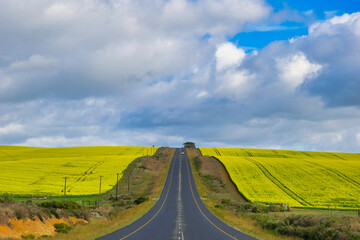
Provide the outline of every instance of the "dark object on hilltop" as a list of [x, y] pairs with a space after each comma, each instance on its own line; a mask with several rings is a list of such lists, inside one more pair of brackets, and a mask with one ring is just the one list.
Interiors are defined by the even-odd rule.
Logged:
[[195, 145], [195, 143], [191, 142], [186, 142], [182, 145], [184, 145], [184, 148], [196, 148]]

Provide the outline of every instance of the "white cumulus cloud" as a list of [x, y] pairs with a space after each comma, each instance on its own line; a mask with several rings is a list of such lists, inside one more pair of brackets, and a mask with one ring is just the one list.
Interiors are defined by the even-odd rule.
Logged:
[[291, 91], [295, 90], [299, 86], [306, 80], [310, 80], [316, 77], [319, 73], [322, 67], [321, 65], [316, 63], [310, 62], [302, 52], [300, 52], [293, 55], [285, 58], [281, 58], [276, 60], [277, 64], [276, 66], [279, 72], [279, 79], [284, 82]]
[[218, 46], [215, 54], [216, 58], [216, 70], [221, 71], [231, 67], [238, 67], [244, 59], [246, 55], [244, 50], [240, 48], [237, 48], [233, 43], [227, 42]]

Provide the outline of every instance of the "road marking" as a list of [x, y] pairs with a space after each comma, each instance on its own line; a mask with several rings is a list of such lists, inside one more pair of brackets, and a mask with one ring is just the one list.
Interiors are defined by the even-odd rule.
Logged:
[[220, 228], [211, 221], [202, 211], [198, 204], [198, 202], [197, 202], [195, 197], [194, 194], [190, 178], [189, 165], [190, 163], [188, 159], [186, 166], [187, 166], [187, 169], [188, 175], [190, 187], [192, 195], [197, 207], [201, 213], [212, 225], [225, 234], [233, 239], [238, 240], [238, 239], [229, 234]]
[[178, 192], [177, 209], [177, 213], [178, 213], [177, 217], [178, 233], [178, 238], [179, 240], [183, 240], [182, 222], [182, 207], [181, 190], [181, 181], [182, 177], [181, 172], [182, 158], [183, 160], [182, 155], [180, 155], [179, 162], [179, 173], [178, 188]]
[[[172, 168], [171, 173], [170, 180], [167, 192], [164, 200], [161, 206], [157, 212], [156, 212], [154, 216], [143, 225], [131, 233], [120, 239], [121, 240], [122, 240], [132, 235], [144, 227], [149, 223], [156, 217], [163, 207], [167, 199], [171, 185], [172, 181], [173, 174], [175, 161], [173, 159], [171, 165], [172, 163]], [[174, 156], [174, 159], [175, 155], [174, 153]]]

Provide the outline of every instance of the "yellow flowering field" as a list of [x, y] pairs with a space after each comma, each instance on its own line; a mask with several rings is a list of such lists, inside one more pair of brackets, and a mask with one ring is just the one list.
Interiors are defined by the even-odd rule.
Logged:
[[281, 150], [257, 149], [213, 148], [200, 148], [202, 154], [216, 157], [224, 164], [231, 178], [236, 185], [239, 191], [251, 202], [267, 203], [286, 203], [293, 207], [328, 208], [336, 208], [349, 209], [360, 208], [360, 153], [337, 153]]
[[15, 146], [0, 146], [0, 195], [6, 193], [27, 196], [58, 196], [63, 195], [64, 183], [64, 177], [68, 177], [67, 182], [67, 195], [89, 195], [99, 193], [99, 175], [103, 176], [102, 181], [102, 193], [109, 191], [116, 183], [116, 173], [119, 173], [119, 180], [123, 172], [131, 162], [137, 158], [147, 154], [152, 155], [158, 149], [155, 147], [78, 147], [56, 148], [21, 147]]

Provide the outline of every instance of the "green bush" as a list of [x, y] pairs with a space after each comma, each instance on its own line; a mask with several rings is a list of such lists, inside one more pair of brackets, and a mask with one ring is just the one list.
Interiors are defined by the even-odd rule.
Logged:
[[15, 214], [17, 219], [19, 220], [22, 219], [22, 212], [21, 211], [15, 210]]
[[262, 227], [268, 229], [272, 230], [276, 230], [279, 234], [283, 235], [300, 237], [306, 240], [314, 239], [319, 240], [329, 240], [333, 239], [340, 240], [356, 240], [360, 239], [360, 233], [356, 231], [352, 233], [351, 224], [351, 219], [344, 217], [343, 218], [327, 216], [305, 215], [293, 215], [286, 217], [282, 219], [269, 217], [265, 217], [258, 215], [254, 215], [256, 220], [260, 223]]
[[15, 201], [13, 197], [7, 193], [5, 193], [3, 197], [0, 198], [0, 203], [6, 203], [4, 204], [14, 203]]
[[32, 234], [31, 234], [24, 236], [25, 235], [21, 235], [22, 238], [28, 240], [34, 240], [35, 238], [36, 237]]
[[143, 197], [140, 197], [135, 200], [134, 199], [134, 204], [138, 205], [148, 200], [148, 197], [141, 196]]
[[223, 209], [225, 207], [221, 204], [215, 204], [214, 207], [216, 208]]
[[54, 226], [56, 230], [55, 231], [59, 233], [68, 233], [71, 229], [71, 227], [64, 223], [55, 223]]
[[44, 220], [41, 214], [39, 212], [37, 215], [40, 221], [43, 222], [44, 222]]
[[222, 204], [227, 206], [230, 205], [231, 205], [231, 199], [222, 199], [221, 202]]
[[81, 209], [81, 205], [75, 202], [65, 202], [53, 201], [49, 201], [47, 202], [43, 202], [39, 205], [42, 207], [47, 208], [53, 208], [58, 209], [56, 208], [72, 210], [75, 209]]
[[56, 217], [58, 219], [60, 219], [60, 215], [59, 214], [56, 210], [57, 209], [51, 208], [50, 211], [50, 213]]

